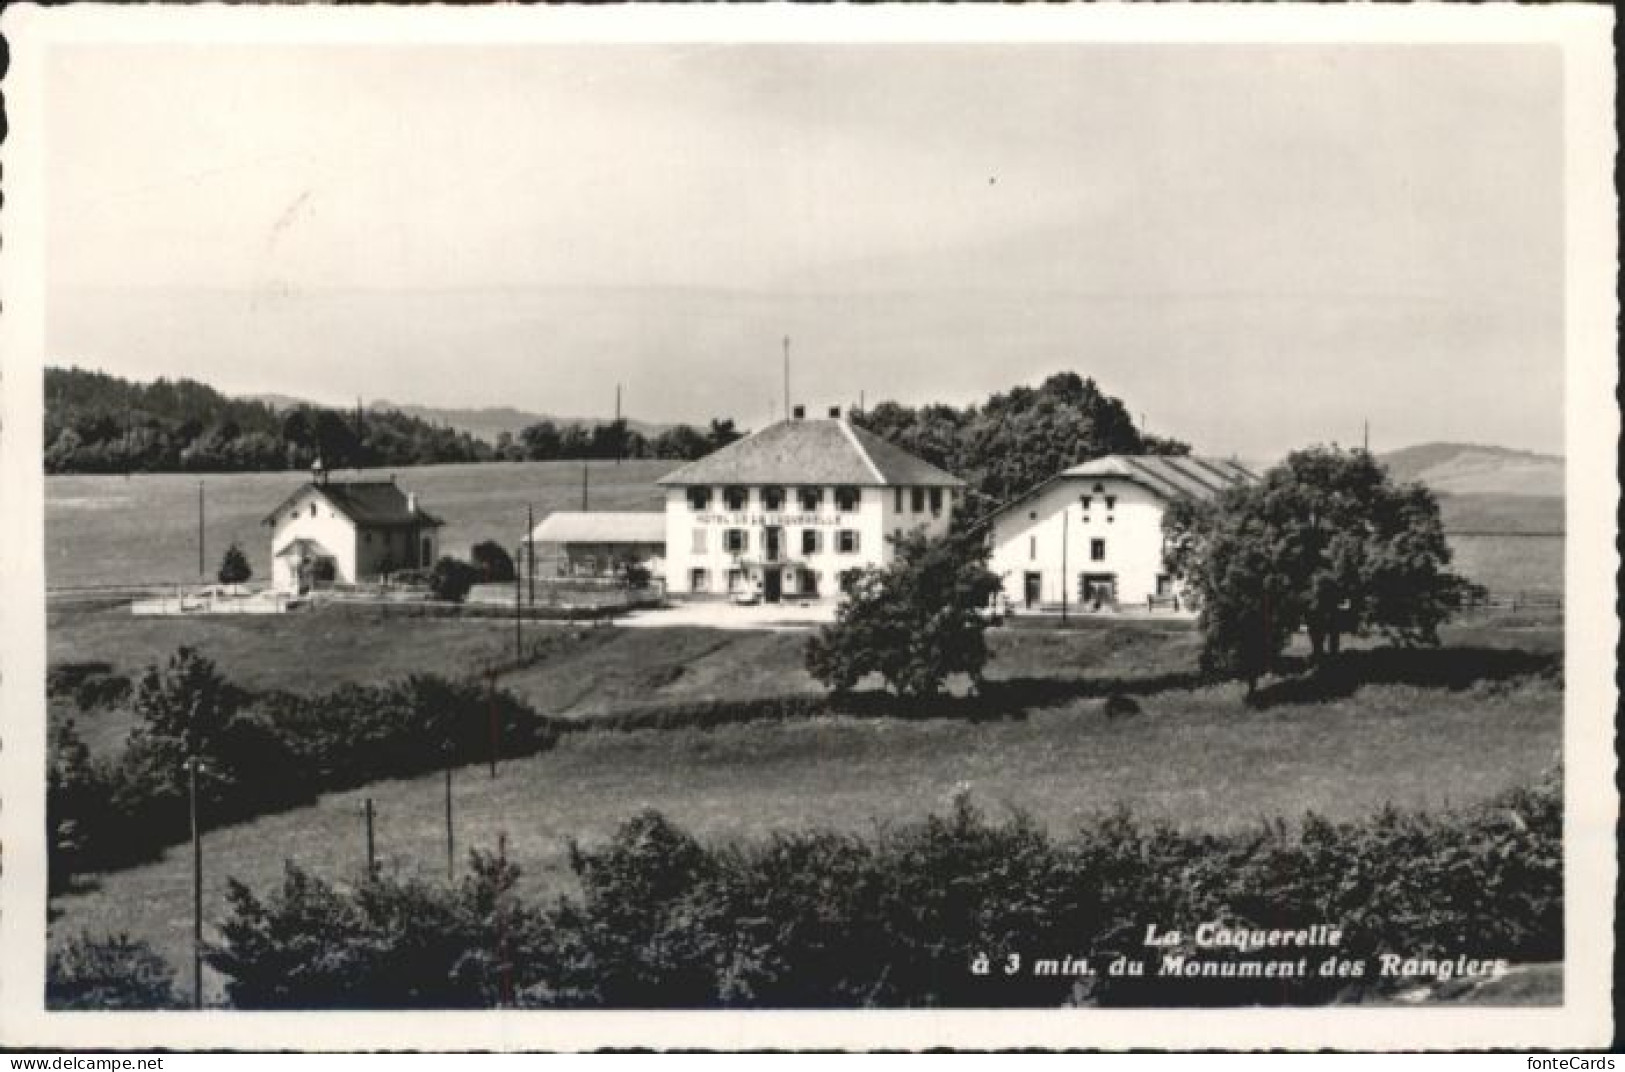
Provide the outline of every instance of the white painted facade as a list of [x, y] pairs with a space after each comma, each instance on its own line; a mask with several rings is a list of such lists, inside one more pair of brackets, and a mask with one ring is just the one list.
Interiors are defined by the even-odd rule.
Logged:
[[[272, 587], [279, 591], [298, 592], [309, 580], [319, 557], [332, 561], [333, 583], [349, 586], [394, 570], [430, 566], [439, 556], [437, 524], [362, 524], [356, 522], [312, 484], [294, 495], [268, 520], [272, 528]], [[307, 541], [321, 550], [319, 555], [298, 541]], [[415, 498], [408, 498], [415, 511]]]
[[280, 553], [296, 540], [305, 539], [317, 544], [333, 557], [336, 583], [354, 584], [357, 576], [357, 533], [355, 523], [314, 490], [309, 488], [294, 497], [288, 506], [279, 512], [273, 524], [272, 549], [273, 588], [295, 592], [299, 587], [299, 559], [292, 555]]
[[1063, 476], [1024, 500], [1011, 505], [991, 519], [989, 533], [992, 549], [990, 568], [1002, 578], [1004, 596], [1012, 610], [1058, 607], [1062, 602], [1078, 610], [1113, 607], [1147, 606], [1148, 597], [1175, 594], [1164, 569], [1162, 519], [1168, 500], [1135, 482], [1116, 476]]
[[[732, 486], [666, 488], [666, 581], [669, 594], [699, 597], [725, 597], [753, 594], [767, 600], [839, 597], [838, 577], [845, 570], [889, 563], [892, 552], [891, 538], [918, 528], [933, 536], [947, 533], [958, 491], [949, 487], [855, 486]], [[783, 490], [783, 501], [776, 506], [764, 498], [769, 489]], [[743, 498], [731, 505], [728, 498], [730, 491]], [[804, 490], [817, 498], [804, 504]]]

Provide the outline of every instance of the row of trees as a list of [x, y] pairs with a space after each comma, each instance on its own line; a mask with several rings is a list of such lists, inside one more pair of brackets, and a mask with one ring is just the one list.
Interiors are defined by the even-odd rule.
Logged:
[[967, 481], [984, 506], [1003, 501], [1072, 466], [1109, 454], [1189, 454], [1187, 443], [1146, 434], [1138, 428], [1122, 400], [1105, 394], [1094, 381], [1065, 371], [1051, 376], [1036, 388], [1020, 387], [990, 396], [985, 403], [959, 408], [939, 404], [911, 407], [888, 401], [853, 415], [853, 421], [898, 446]]
[[[1307, 633], [1313, 666], [1339, 654], [1343, 638], [1374, 633], [1406, 646], [1438, 644], [1438, 628], [1460, 602], [1466, 582], [1448, 569], [1451, 558], [1436, 500], [1422, 484], [1395, 484], [1368, 451], [1320, 447], [1294, 453], [1257, 483], [1236, 486], [1213, 500], [1177, 500], [1165, 514], [1166, 566], [1199, 610], [1203, 670], [1219, 676], [1243, 678], [1251, 694], [1297, 633]], [[937, 694], [951, 675], [964, 673], [977, 688], [989, 654], [984, 639], [988, 606], [1002, 584], [987, 568], [990, 548], [977, 532], [958, 532], [933, 540], [916, 533], [897, 540], [890, 564], [843, 573], [844, 598], [835, 621], [812, 638], [805, 653], [808, 672], [835, 692], [847, 692], [872, 673], [901, 695], [919, 697]]]
[[[947, 813], [863, 834], [804, 827], [741, 843], [708, 845], [653, 811], [632, 816], [603, 845], [571, 845], [570, 864], [578, 891], [544, 902], [523, 895], [518, 868], [501, 852], [472, 852], [466, 874], [453, 885], [370, 874], [342, 885], [289, 864], [279, 886], [259, 892], [233, 881], [209, 963], [224, 976], [233, 1007], [265, 1009], [552, 1007], [669, 1008], [1057, 1007], [1062, 1005], [1173, 1006], [1310, 1004], [1390, 989], [1373, 961], [1377, 955], [1541, 961], [1563, 953], [1562, 792], [1555, 774], [1472, 809], [1442, 812], [1383, 811], [1361, 821], [1334, 823], [1312, 816], [1223, 833], [1141, 824], [1125, 813], [1089, 820], [1060, 835], [1021, 815], [993, 821], [961, 794]], [[55, 1008], [173, 1005], [172, 975], [151, 951], [129, 941], [93, 942], [64, 942], [49, 965], [48, 1003]], [[1344, 931], [1339, 945], [1299, 951], [1309, 964], [1301, 977], [1190, 978], [1162, 971], [1163, 959], [1274, 962], [1282, 950], [1144, 946], [1146, 926], [1188, 920], [1287, 930], [1336, 921]], [[1088, 958], [1089, 977], [1038, 970], [1037, 959]], [[1118, 958], [1143, 963], [1142, 974], [1112, 973]], [[1362, 964], [1358, 978], [1338, 972], [1336, 962]]]
[[630, 427], [625, 419], [596, 423], [537, 422], [516, 436], [503, 432], [495, 445], [466, 432], [393, 410], [346, 411], [303, 404], [280, 408], [261, 401], [229, 397], [197, 381], [161, 379], [145, 384], [82, 369], [46, 369], [45, 464], [47, 472], [267, 471], [308, 468], [319, 456], [329, 469], [522, 460], [649, 458], [692, 460], [740, 437], [732, 419], [714, 419], [707, 430], [679, 424], [650, 437]]
[[632, 428], [624, 418], [595, 424], [561, 424], [547, 420], [528, 425], [516, 436], [506, 432], [499, 434], [494, 455], [501, 460], [520, 461], [639, 459], [695, 460], [731, 443], [743, 436], [732, 419], [713, 419], [708, 429], [703, 430], [687, 424], [672, 425], [651, 436]]

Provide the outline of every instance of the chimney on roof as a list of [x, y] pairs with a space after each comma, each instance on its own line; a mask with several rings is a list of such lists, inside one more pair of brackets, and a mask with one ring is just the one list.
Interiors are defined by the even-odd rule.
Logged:
[[829, 411], [829, 418], [839, 419], [842, 414], [841, 407], [837, 406], [830, 406]]
[[793, 418], [799, 420], [805, 418], [805, 405], [795, 405], [792, 412], [793, 414]]
[[417, 493], [412, 492], [407, 494], [407, 505], [409, 513], [415, 515], [418, 513]]

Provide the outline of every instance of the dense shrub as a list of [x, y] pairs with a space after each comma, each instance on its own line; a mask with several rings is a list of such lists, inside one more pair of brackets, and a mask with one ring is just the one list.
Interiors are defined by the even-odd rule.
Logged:
[[435, 599], [450, 602], [462, 602], [474, 584], [479, 583], [482, 579], [479, 567], [451, 556], [443, 556], [435, 562], [429, 573], [428, 582]]
[[[264, 903], [239, 886], [213, 964], [232, 977], [232, 1000], [257, 1007], [527, 1004], [566, 1007], [744, 1007], [1053, 1006], [1066, 1002], [1176, 1006], [1319, 1003], [1393, 984], [1375, 977], [1376, 954], [1543, 961], [1563, 956], [1561, 788], [1557, 775], [1472, 809], [1435, 813], [1387, 810], [1360, 822], [1271, 822], [1241, 834], [1213, 835], [1138, 824], [1124, 812], [1102, 818], [1059, 840], [1022, 816], [992, 822], [961, 795], [947, 814], [865, 836], [817, 829], [782, 832], [757, 842], [706, 846], [656, 812], [639, 813], [599, 847], [571, 846], [570, 861], [582, 893], [543, 910], [514, 899], [510, 868], [477, 855], [475, 873], [451, 890], [375, 878], [347, 891], [291, 870], [282, 890]], [[1241, 928], [1342, 927], [1339, 945], [1308, 950], [1310, 974], [1294, 979], [1213, 979], [1163, 975], [1160, 964], [1175, 955], [1234, 961], [1280, 958], [1280, 950], [1237, 952], [1194, 947], [1192, 929], [1209, 920]], [[1088, 958], [1097, 974], [1085, 977], [1035, 970], [1037, 959]], [[1360, 979], [1321, 976], [1317, 969], [1329, 957], [1365, 960], [1369, 973]], [[1166, 950], [1144, 944], [1150, 924], [1186, 936]], [[1144, 963], [1141, 975], [1110, 975], [1105, 966], [1119, 954]]]
[[515, 578], [515, 565], [513, 559], [505, 548], [499, 542], [487, 540], [473, 546], [470, 553], [473, 567], [477, 572], [479, 583], [496, 583], [513, 582]]
[[222, 945], [206, 954], [210, 965], [228, 976], [227, 993], [233, 1004], [245, 1008], [441, 1008], [486, 1007], [513, 1003], [521, 990], [539, 982], [528, 973], [553, 961], [541, 915], [511, 893], [519, 871], [500, 856], [474, 852], [469, 875], [453, 888], [372, 878], [348, 888], [333, 886], [289, 864], [281, 888], [264, 901], [239, 883], [232, 882], [227, 893], [233, 915], [221, 926]]
[[202, 759], [197, 786], [200, 820], [207, 829], [308, 803], [322, 792], [498, 757], [526, 755], [553, 745], [559, 728], [509, 693], [474, 681], [450, 681], [427, 674], [380, 686], [344, 686], [326, 695], [247, 694], [222, 679], [209, 661], [183, 647], [162, 670], [154, 666], [143, 676], [133, 702], [139, 719], [122, 752], [114, 760], [93, 760], [70, 719], [54, 734], [48, 773], [51, 889], [64, 890], [76, 872], [128, 866], [190, 836], [188, 756]]
[[64, 1010], [85, 1009], [124, 1010], [175, 1008], [179, 1003], [173, 987], [174, 971], [150, 946], [121, 934], [99, 938], [83, 933], [49, 952], [46, 977], [46, 1008]]

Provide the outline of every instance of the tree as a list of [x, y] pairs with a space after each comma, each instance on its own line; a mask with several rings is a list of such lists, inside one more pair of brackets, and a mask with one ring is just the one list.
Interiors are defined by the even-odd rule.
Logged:
[[225, 550], [217, 575], [219, 583], [233, 585], [245, 583], [252, 577], [252, 569], [244, 553], [239, 545], [234, 542]]
[[1307, 630], [1315, 663], [1339, 653], [1343, 637], [1376, 631], [1395, 644], [1437, 644], [1437, 629], [1458, 602], [1464, 581], [1448, 570], [1451, 557], [1434, 495], [1420, 484], [1395, 484], [1368, 451], [1317, 447], [1292, 453], [1258, 483], [1234, 487], [1209, 504], [1179, 503], [1165, 515], [1166, 565], [1199, 606], [1206, 668], [1246, 676], [1251, 690], [1298, 629]]
[[742, 438], [743, 433], [739, 432], [733, 419], [729, 418], [713, 418], [710, 423], [710, 428], [707, 436], [710, 451], [714, 451], [730, 444]]
[[513, 559], [501, 544], [491, 539], [475, 545], [471, 550], [472, 565], [478, 572], [481, 583], [497, 583], [512, 582], [515, 578], [515, 564]]
[[809, 642], [806, 655], [807, 668], [817, 680], [838, 692], [849, 692], [866, 674], [877, 671], [898, 694], [918, 697], [938, 694], [950, 673], [968, 673], [978, 687], [987, 658], [984, 611], [1000, 587], [1000, 580], [985, 567], [990, 549], [976, 534], [954, 533], [932, 539], [917, 531], [894, 541], [894, 555], [890, 565], [849, 571], [841, 576], [845, 595], [833, 624], [824, 627]]
[[480, 572], [476, 566], [450, 556], [442, 556], [431, 569], [428, 584], [436, 599], [459, 603], [466, 597], [472, 586], [481, 579]]
[[180, 1005], [173, 987], [174, 971], [149, 945], [123, 934], [95, 938], [86, 932], [51, 950], [47, 963], [46, 1006], [52, 1009], [128, 1010], [174, 1008]]

